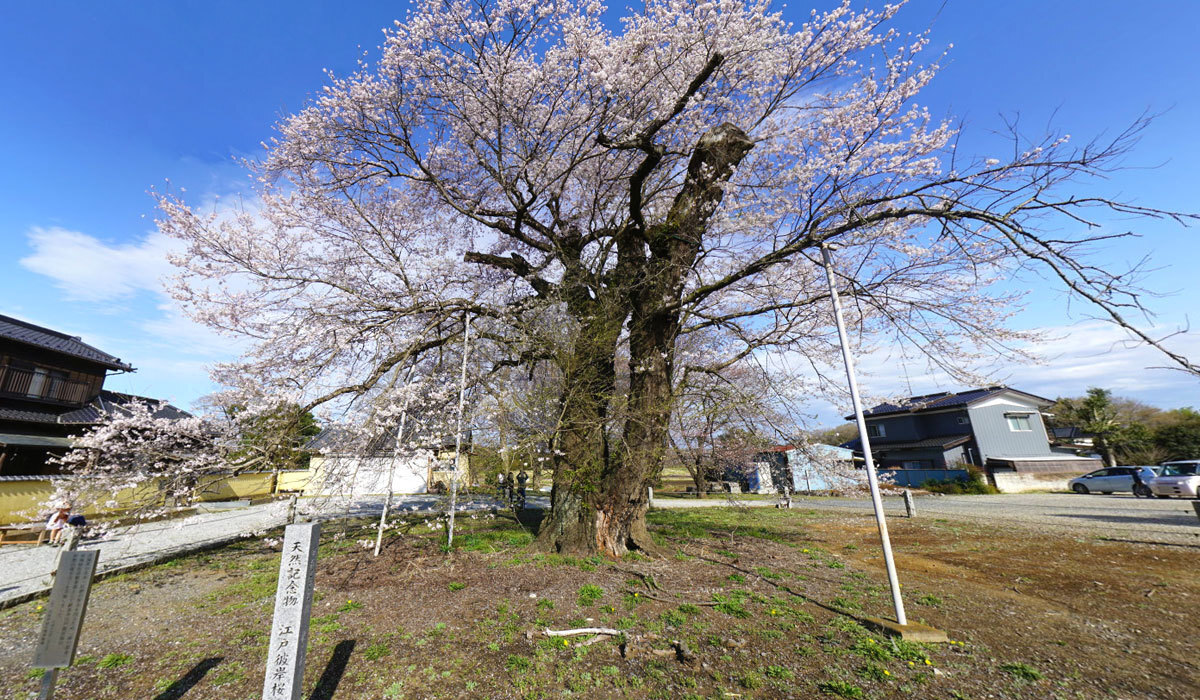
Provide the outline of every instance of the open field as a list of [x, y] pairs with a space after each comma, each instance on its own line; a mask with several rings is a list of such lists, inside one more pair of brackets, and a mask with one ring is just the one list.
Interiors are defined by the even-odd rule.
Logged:
[[[535, 552], [529, 531], [510, 518], [460, 520], [465, 530], [450, 554], [438, 546], [444, 534], [416, 521], [391, 538], [378, 560], [357, 544], [366, 521], [327, 525], [320, 559], [305, 687], [311, 698], [423, 698], [650, 697], [1191, 698], [1200, 683], [1195, 629], [1200, 600], [1200, 548], [1136, 544], [932, 519], [893, 521], [892, 528], [910, 616], [946, 630], [956, 643], [937, 647], [896, 643], [863, 629], [857, 616], [887, 613], [890, 607], [871, 518], [858, 513], [749, 509], [699, 509], [653, 513], [655, 536], [675, 557], [583, 560]], [[254, 698], [260, 692], [279, 553], [257, 540], [178, 559], [95, 586], [76, 665], [62, 673], [57, 698]], [[38, 681], [28, 666], [42, 613], [37, 600], [0, 612], [0, 686], [10, 698], [33, 697]], [[621, 629], [626, 646], [617, 638], [546, 638], [539, 631], [595, 625]]]

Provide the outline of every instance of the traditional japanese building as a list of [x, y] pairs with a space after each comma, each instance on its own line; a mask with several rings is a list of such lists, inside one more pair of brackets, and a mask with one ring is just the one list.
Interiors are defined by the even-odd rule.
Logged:
[[80, 338], [0, 314], [0, 476], [53, 474], [59, 470], [47, 460], [53, 454], [61, 454], [70, 448], [70, 436], [79, 434], [98, 421], [103, 414], [137, 400], [158, 404], [160, 413], [166, 417], [188, 415], [165, 402], [104, 390], [105, 379], [112, 374], [136, 371], [129, 363], [87, 344]]

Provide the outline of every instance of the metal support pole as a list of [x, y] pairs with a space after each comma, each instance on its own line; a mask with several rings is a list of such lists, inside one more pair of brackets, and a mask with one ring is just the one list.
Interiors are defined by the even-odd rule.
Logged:
[[38, 700], [52, 700], [54, 693], [57, 677], [60, 669], [56, 668], [45, 669], [42, 679], [40, 691], [38, 696]]
[[856, 379], [852, 355], [850, 349], [828, 245], [824, 244], [820, 247], [835, 315], [836, 324], [857, 426], [862, 445], [870, 492], [879, 533], [897, 621], [901, 625], [908, 625], [907, 621], [892, 552], [874, 464]]
[[[386, 518], [389, 511], [393, 493], [394, 473], [398, 456], [401, 450], [408, 411], [409, 397], [406, 391], [401, 416], [395, 439], [392, 459], [389, 467], [387, 496], [381, 513], [373, 555], [377, 557], [380, 551], [382, 538], [386, 523]], [[412, 376], [416, 366], [414, 362], [409, 371], [405, 381], [406, 390], [411, 384]]]
[[470, 315], [464, 312], [464, 336], [463, 357], [460, 378], [460, 391], [456, 424], [456, 438], [453, 471], [450, 488], [451, 493], [448, 523], [448, 529], [447, 548], [452, 547], [454, 528], [458, 478], [458, 462], [461, 454], [463, 417], [465, 406], [465, 388], [467, 372], [467, 364], [469, 352], [470, 328]]

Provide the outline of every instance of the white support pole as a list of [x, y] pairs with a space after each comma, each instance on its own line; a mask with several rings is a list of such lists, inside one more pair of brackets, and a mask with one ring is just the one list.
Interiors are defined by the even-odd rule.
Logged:
[[[406, 391], [403, 403], [401, 416], [395, 439], [393, 454], [389, 467], [387, 496], [381, 513], [373, 555], [377, 557], [380, 551], [382, 538], [393, 495], [394, 474], [396, 465], [396, 461], [403, 443], [403, 436], [408, 412], [409, 396]], [[415, 362], [410, 368], [405, 381], [405, 389], [411, 386], [411, 379], [416, 366]]]
[[464, 312], [464, 336], [463, 357], [460, 378], [460, 392], [457, 412], [455, 437], [456, 439], [454, 461], [450, 489], [451, 494], [449, 510], [447, 548], [452, 547], [453, 540], [458, 478], [459, 480], [458, 465], [462, 447], [462, 434], [463, 416], [465, 408], [465, 389], [470, 336], [470, 318], [468, 313]]
[[907, 621], [892, 552], [874, 464], [857, 384], [853, 361], [850, 349], [828, 245], [823, 243], [821, 251], [834, 311], [844, 363], [858, 430], [862, 445], [870, 492], [879, 533], [897, 621], [901, 625], [908, 625]]

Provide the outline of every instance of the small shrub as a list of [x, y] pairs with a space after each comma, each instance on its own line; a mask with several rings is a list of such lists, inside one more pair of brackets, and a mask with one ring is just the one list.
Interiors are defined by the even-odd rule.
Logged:
[[943, 601], [935, 595], [927, 594], [920, 597], [916, 600], [918, 604], [935, 607], [941, 604]]
[[359, 601], [347, 600], [345, 603], [337, 608], [338, 612], [347, 612], [359, 609], [365, 606], [363, 603]]
[[987, 482], [982, 470], [976, 467], [968, 466], [967, 471], [967, 476], [951, 481], [928, 480], [922, 484], [921, 488], [928, 491], [950, 495], [982, 495], [999, 493], [998, 489]]
[[848, 682], [839, 680], [819, 682], [817, 687], [822, 693], [839, 697], [852, 699], [865, 697], [861, 688]]
[[893, 655], [886, 646], [879, 644], [874, 638], [868, 637], [859, 639], [851, 648], [850, 651], [862, 657], [876, 661], [886, 661], [892, 658]]
[[774, 665], [770, 665], [765, 671], [765, 675], [771, 678], [780, 679], [790, 679], [794, 677], [794, 673], [785, 667]]
[[1044, 679], [1044, 675], [1028, 664], [1018, 662], [1016, 663], [1008, 663], [1000, 665], [1000, 669], [1022, 680], [1033, 682]]
[[100, 669], [105, 669], [116, 668], [127, 665], [133, 661], [133, 656], [126, 654], [112, 653], [104, 657], [97, 662], [96, 666]]
[[364, 654], [364, 658], [369, 661], [375, 661], [389, 654], [391, 650], [387, 644], [380, 642], [376, 642], [365, 649]]
[[748, 595], [745, 591], [735, 590], [726, 595], [718, 594], [713, 594], [713, 601], [718, 604], [714, 607], [716, 610], [735, 617], [742, 618], [748, 618], [752, 614], [746, 609], [745, 604]]
[[687, 623], [687, 616], [678, 610], [671, 610], [666, 612], [662, 613], [661, 618], [666, 625], [673, 627], [680, 627]]
[[552, 600], [546, 598], [542, 598], [537, 601], [536, 608], [539, 610], [554, 610], [554, 604]]
[[776, 580], [782, 578], [781, 574], [775, 572], [767, 567], [762, 566], [758, 566], [754, 568], [755, 573], [763, 578], [771, 580]]
[[531, 661], [526, 657], [514, 654], [508, 656], [505, 668], [511, 672], [527, 672], [531, 667]]
[[581, 586], [578, 592], [578, 604], [582, 607], [588, 607], [595, 604], [603, 597], [604, 593], [603, 589], [596, 585], [592, 584], [586, 584]]
[[452, 582], [448, 585], [449, 591], [458, 591], [463, 589], [467, 586], [465, 583], [457, 582]]
[[751, 690], [757, 689], [762, 687], [763, 683], [762, 677], [753, 672], [744, 672], [739, 679], [739, 683], [743, 688]]

